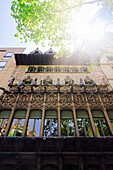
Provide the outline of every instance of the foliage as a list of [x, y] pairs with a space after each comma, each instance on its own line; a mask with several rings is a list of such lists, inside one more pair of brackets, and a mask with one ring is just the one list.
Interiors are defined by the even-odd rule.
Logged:
[[[19, 32], [15, 34], [15, 37], [19, 37], [22, 41], [24, 39], [26, 43], [28, 40], [33, 41], [37, 44], [41, 42], [42, 46], [46, 45], [47, 43], [51, 46], [61, 47], [60, 48], [60, 55], [62, 55], [64, 51], [66, 51], [72, 43], [72, 39], [74, 38], [70, 31], [69, 32], [71, 25], [70, 25], [73, 15], [73, 10], [74, 8], [74, 15], [79, 10], [81, 6], [89, 4], [97, 3], [97, 2], [102, 5], [100, 9], [97, 13], [94, 19], [94, 21], [98, 18], [103, 18], [107, 20], [112, 21], [113, 17], [112, 12], [113, 3], [112, 0], [104, 0], [106, 1], [99, 0], [95, 0], [93, 1], [89, 0], [89, 2], [86, 0], [35, 0], [13, 0], [11, 8], [12, 12], [11, 14], [12, 16], [15, 20], [17, 24], [17, 30]], [[69, 56], [71, 52], [67, 51], [67, 56]]]
[[45, 119], [44, 130], [44, 136], [58, 136], [58, 131], [57, 126], [58, 122], [57, 119]]

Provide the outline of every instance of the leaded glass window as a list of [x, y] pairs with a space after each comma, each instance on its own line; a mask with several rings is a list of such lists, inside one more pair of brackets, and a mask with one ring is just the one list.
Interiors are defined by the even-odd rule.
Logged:
[[73, 112], [70, 110], [62, 110], [61, 113], [61, 135], [64, 136], [75, 136], [75, 128], [74, 123]]
[[42, 114], [41, 110], [31, 110], [28, 122], [27, 130], [27, 134], [25, 135], [30, 136], [35, 136], [39, 137], [40, 135], [41, 122]]
[[47, 110], [45, 114], [44, 129], [43, 136], [58, 136], [58, 115], [56, 110]]
[[23, 131], [24, 125], [26, 114], [26, 110], [16, 110], [14, 114], [14, 115], [11, 125], [8, 136], [21, 136]]
[[93, 136], [93, 134], [90, 122], [89, 116], [87, 111], [85, 110], [77, 110], [76, 114], [77, 112], [77, 120], [79, 135], [82, 136]]
[[5, 132], [8, 122], [9, 116], [10, 118], [11, 110], [1, 110], [0, 113], [0, 136], [3, 136]]
[[93, 110], [92, 112], [93, 118], [95, 125], [98, 137], [99, 136], [110, 136], [110, 132], [105, 119], [103, 112], [100, 110]]

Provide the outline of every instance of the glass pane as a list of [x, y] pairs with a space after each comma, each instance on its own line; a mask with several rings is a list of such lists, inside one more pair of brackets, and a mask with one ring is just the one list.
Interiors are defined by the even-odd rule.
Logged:
[[1, 66], [4, 67], [5, 66], [7, 62], [0, 62], [0, 68]]
[[0, 136], [3, 136], [5, 132], [8, 122], [8, 119], [0, 119]]
[[79, 133], [80, 136], [93, 136], [92, 128], [91, 127], [90, 120], [88, 119], [80, 118], [82, 119], [77, 119], [77, 121]]
[[12, 126], [11, 124], [10, 130], [8, 136], [21, 136], [23, 131], [25, 119], [13, 119]]
[[64, 136], [75, 136], [75, 132], [74, 121], [73, 119], [61, 119], [61, 135]]
[[41, 119], [29, 119], [27, 130], [27, 136], [35, 136], [39, 137], [40, 135]]
[[47, 136], [58, 136], [58, 120], [56, 119], [45, 119], [44, 126], [44, 134], [42, 135]]
[[5, 56], [11, 57], [13, 54], [13, 52], [8, 52]]
[[95, 118], [93, 119], [94, 121], [97, 133], [98, 136], [110, 136], [110, 133], [108, 127], [104, 118]]

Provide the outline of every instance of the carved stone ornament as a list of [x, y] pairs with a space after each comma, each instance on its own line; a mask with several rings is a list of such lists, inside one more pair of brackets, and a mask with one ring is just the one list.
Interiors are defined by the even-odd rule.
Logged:
[[72, 80], [68, 75], [65, 79], [65, 84], [71, 84], [72, 82]]
[[108, 90], [108, 85], [107, 84], [105, 85], [100, 84], [102, 85], [98, 85], [99, 92], [107, 92]]
[[56, 108], [58, 105], [58, 94], [47, 94], [46, 96], [45, 107], [48, 108]]
[[21, 86], [20, 85], [21, 92], [31, 92], [31, 87], [28, 83], [27, 85]]
[[52, 84], [53, 80], [49, 77], [51, 76], [47, 76], [46, 80], [45, 78], [44, 80], [44, 84], [48, 84], [46, 85]]
[[86, 76], [86, 78], [84, 80], [85, 84], [93, 84], [95, 82], [93, 80], [88, 77], [90, 76]]
[[17, 94], [11, 94], [13, 93], [9, 94], [6, 94], [4, 98], [2, 99], [1, 103], [1, 107], [10, 107], [8, 108], [13, 107], [14, 103], [15, 104], [17, 96]]
[[71, 86], [67, 85], [62, 85], [64, 86], [60, 87], [60, 92], [65, 92], [63, 93], [71, 92]]
[[41, 94], [33, 94], [33, 96], [31, 102], [31, 107], [34, 108], [39, 108], [43, 107], [44, 100], [44, 96]]
[[76, 84], [74, 85], [73, 86], [73, 92], [84, 92], [84, 86], [81, 86]]
[[50, 93], [54, 92], [58, 92], [58, 88], [54, 85], [49, 85], [51, 86], [46, 86], [46, 92], [52, 92]]
[[31, 84], [32, 80], [33, 79], [29, 76], [26, 77], [28, 78], [23, 79], [21, 85], [30, 84]]
[[11, 86], [9, 90], [11, 92], [18, 92], [18, 85], [16, 84], [12, 86]]
[[63, 107], [67, 108], [71, 108], [72, 106], [72, 101], [71, 94], [60, 94], [60, 107], [65, 108]]
[[17, 102], [16, 107], [21, 108], [27, 108], [30, 101], [30, 95], [28, 94], [20, 94]]
[[95, 85], [91, 85], [89, 84], [84, 88], [86, 88], [86, 92], [92, 92], [90, 93], [97, 92], [97, 87]]
[[44, 85], [37, 85], [39, 86], [35, 86], [33, 87], [33, 91], [38, 93], [43, 92], [44, 92]]
[[84, 94], [80, 95], [76, 94], [78, 95], [74, 94], [73, 96], [74, 102], [74, 104], [76, 108], [79, 107], [79, 108], [81, 107], [84, 108], [82, 107], [87, 107], [87, 104], [86, 99]]
[[101, 102], [97, 94], [87, 94], [87, 99], [90, 107], [93, 108], [98, 108], [102, 107]]

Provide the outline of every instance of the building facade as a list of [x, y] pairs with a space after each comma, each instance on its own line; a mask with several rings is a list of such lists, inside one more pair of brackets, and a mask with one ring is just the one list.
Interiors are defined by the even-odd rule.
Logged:
[[[12, 72], [6, 82], [5, 86], [1, 85], [2, 94], [0, 100], [0, 145], [1, 169], [15, 169], [60, 170], [105, 170], [113, 170], [113, 137], [112, 139], [113, 131], [113, 96], [112, 85], [103, 68], [103, 65], [92, 66], [86, 65], [87, 61], [80, 56], [73, 55], [69, 58], [63, 57], [58, 59], [54, 58], [55, 52], [51, 49], [44, 53], [37, 49], [29, 54], [15, 53], [14, 58], [12, 57], [13, 63], [11, 62], [13, 66]], [[5, 67], [0, 73], [1, 75]]]

